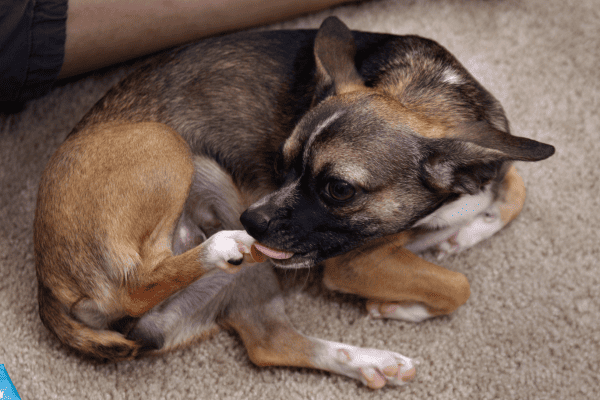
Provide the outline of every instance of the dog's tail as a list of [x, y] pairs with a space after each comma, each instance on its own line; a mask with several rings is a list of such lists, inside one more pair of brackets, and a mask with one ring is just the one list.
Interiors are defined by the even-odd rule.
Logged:
[[38, 296], [40, 317], [44, 325], [65, 345], [84, 356], [103, 361], [119, 361], [132, 359], [139, 355], [142, 347], [139, 343], [128, 339], [121, 333], [111, 330], [97, 330], [90, 327], [72, 317], [64, 305], [44, 286], [39, 284]]

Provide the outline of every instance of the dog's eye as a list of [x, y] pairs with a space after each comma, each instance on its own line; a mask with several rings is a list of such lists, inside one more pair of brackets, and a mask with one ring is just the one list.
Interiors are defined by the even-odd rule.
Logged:
[[356, 190], [350, 183], [343, 181], [339, 180], [335, 180], [327, 183], [325, 190], [328, 195], [333, 199], [337, 201], [347, 201], [354, 197]]

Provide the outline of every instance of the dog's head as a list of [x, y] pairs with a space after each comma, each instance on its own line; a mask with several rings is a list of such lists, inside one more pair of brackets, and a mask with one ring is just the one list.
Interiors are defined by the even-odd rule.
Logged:
[[273, 261], [279, 266], [288, 268], [309, 267], [325, 259], [350, 251], [372, 239], [409, 229], [419, 220], [462, 194], [474, 194], [499, 174], [503, 165], [512, 160], [534, 161], [550, 157], [554, 147], [499, 131], [486, 124], [473, 124], [461, 128], [461, 137], [429, 137], [418, 130], [428, 129], [429, 122], [409, 112], [399, 100], [381, 91], [366, 87], [354, 64], [356, 48], [352, 34], [345, 25], [335, 18], [329, 18], [322, 24], [315, 41], [315, 54], [318, 82], [311, 110], [302, 118], [282, 148], [280, 171], [283, 183], [279, 189], [256, 202], [243, 213], [241, 220], [249, 234], [266, 246], [294, 254], [291, 258]]

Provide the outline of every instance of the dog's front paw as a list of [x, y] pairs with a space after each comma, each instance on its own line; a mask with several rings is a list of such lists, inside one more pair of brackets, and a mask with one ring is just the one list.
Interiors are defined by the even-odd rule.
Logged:
[[448, 255], [459, 253], [490, 237], [501, 229], [505, 225], [500, 217], [500, 212], [497, 206], [493, 205], [479, 215], [469, 223], [459, 229], [451, 236], [446, 240], [438, 244], [437, 249], [438, 254], [436, 258], [441, 259]]
[[236, 267], [241, 265], [244, 259], [244, 253], [249, 254], [251, 247], [255, 240], [243, 230], [232, 230], [230, 231], [221, 231], [213, 235], [203, 243], [204, 248], [203, 261], [207, 267], [211, 265], [215, 267], [230, 271], [237, 271]]
[[414, 378], [416, 374], [415, 363], [413, 360], [398, 353], [388, 351], [369, 348], [360, 348], [339, 343], [322, 341], [326, 349], [322, 362], [328, 360], [323, 367], [328, 370], [359, 380], [364, 384], [373, 389], [378, 389], [386, 385], [391, 385], [396, 386], [403, 385]]

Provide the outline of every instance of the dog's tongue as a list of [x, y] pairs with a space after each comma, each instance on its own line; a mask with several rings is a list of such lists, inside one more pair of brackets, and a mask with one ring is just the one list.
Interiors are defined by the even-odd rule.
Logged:
[[254, 243], [254, 247], [260, 252], [269, 257], [275, 259], [281, 259], [279, 260], [287, 259], [291, 258], [294, 254], [294, 253], [275, 250], [265, 246], [258, 243]]

